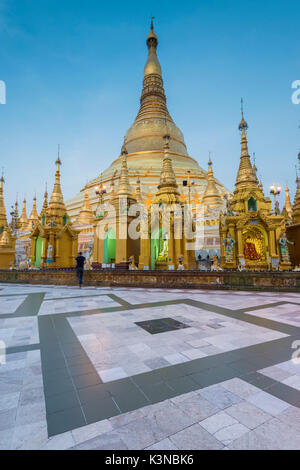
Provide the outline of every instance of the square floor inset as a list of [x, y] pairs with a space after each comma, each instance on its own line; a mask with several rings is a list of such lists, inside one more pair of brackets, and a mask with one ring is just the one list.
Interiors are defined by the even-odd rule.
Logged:
[[163, 319], [158, 319], [139, 322], [135, 322], [135, 324], [139, 326], [151, 334], [155, 334], [172, 331], [187, 328], [190, 326], [170, 318], [161, 318]]

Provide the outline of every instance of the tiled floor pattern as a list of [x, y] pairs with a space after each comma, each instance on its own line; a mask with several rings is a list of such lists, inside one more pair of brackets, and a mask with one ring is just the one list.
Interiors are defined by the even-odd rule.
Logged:
[[[0, 337], [7, 345], [7, 363], [0, 366], [0, 449], [21, 448], [188, 449], [300, 448], [300, 364], [291, 360], [293, 347], [300, 336], [298, 320], [300, 295], [239, 292], [219, 292], [187, 290], [88, 288], [82, 290], [66, 287], [11, 285], [0, 285]], [[155, 328], [164, 326], [165, 332], [153, 334], [139, 326], [140, 322], [150, 323]], [[171, 330], [170, 325], [182, 322], [187, 328]], [[160, 320], [170, 318], [169, 324]]]

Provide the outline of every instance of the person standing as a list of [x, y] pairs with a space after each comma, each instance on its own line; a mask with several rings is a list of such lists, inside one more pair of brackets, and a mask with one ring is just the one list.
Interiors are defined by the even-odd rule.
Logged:
[[82, 287], [84, 270], [84, 266], [86, 262], [86, 260], [84, 256], [83, 257], [82, 252], [79, 252], [79, 253], [75, 261], [76, 261], [76, 273], [78, 280], [79, 284], [79, 288], [81, 288]]

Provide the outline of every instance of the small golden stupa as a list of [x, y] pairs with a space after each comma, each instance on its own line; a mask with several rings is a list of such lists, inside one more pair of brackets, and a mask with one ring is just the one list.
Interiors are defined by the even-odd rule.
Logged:
[[47, 206], [47, 190], [45, 194], [44, 203], [41, 215], [35, 224], [30, 236], [32, 240], [31, 253], [31, 263], [35, 268], [44, 267], [58, 268], [65, 267], [73, 267], [75, 258], [77, 254], [78, 231], [74, 229], [69, 219], [65, 205], [60, 182], [60, 169], [61, 163], [59, 154], [56, 163], [55, 184], [50, 199], [48, 207]]
[[26, 230], [28, 226], [28, 220], [26, 206], [26, 198], [24, 198], [23, 202], [23, 206], [21, 215], [19, 219], [19, 231], [21, 232], [26, 231]]

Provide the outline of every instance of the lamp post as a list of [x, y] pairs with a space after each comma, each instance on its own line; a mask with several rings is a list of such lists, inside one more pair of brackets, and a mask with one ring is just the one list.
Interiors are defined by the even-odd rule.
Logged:
[[184, 187], [188, 187], [188, 202], [190, 205], [190, 200], [191, 188], [194, 184], [194, 181], [190, 181], [190, 175], [191, 171], [189, 170], [187, 171], [188, 179], [183, 181], [183, 185]]
[[270, 186], [270, 194], [273, 194], [274, 198], [275, 214], [277, 215], [276, 213], [277, 209], [277, 205], [276, 196], [280, 194], [281, 190], [281, 186], [274, 183]]
[[95, 190], [95, 194], [99, 197], [99, 203], [96, 209], [96, 217], [97, 215], [97, 211], [99, 204], [102, 205], [104, 201], [103, 200], [104, 193], [105, 194], [107, 193], [105, 185], [104, 187], [102, 182], [101, 180], [100, 186], [96, 186]]
[[11, 210], [10, 214], [12, 218], [11, 223], [11, 228], [13, 236], [17, 236], [17, 232], [19, 227], [18, 218], [18, 204], [16, 201], [15, 206], [11, 206], [12, 212]]

